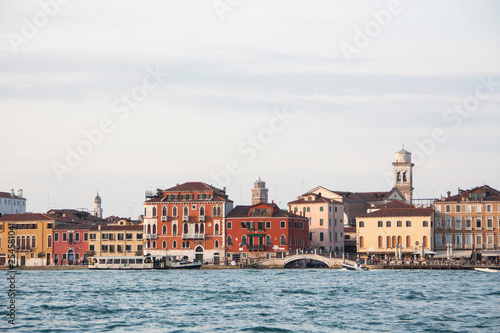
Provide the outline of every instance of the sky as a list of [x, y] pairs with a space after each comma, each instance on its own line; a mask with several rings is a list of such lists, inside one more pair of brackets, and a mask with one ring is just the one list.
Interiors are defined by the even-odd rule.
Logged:
[[259, 177], [266, 182], [271, 198], [283, 208], [301, 194], [317, 186], [344, 191], [389, 191], [392, 187], [392, 163], [402, 146], [413, 154], [415, 198], [436, 198], [449, 192], [485, 184], [500, 189], [500, 42], [500, 4], [496, 1], [341, 1], [287, 0], [143, 1], [45, 0], [24, 2], [0, 0], [0, 130], [3, 143], [0, 156], [0, 191], [24, 189], [28, 212], [45, 212], [51, 208], [92, 209], [97, 190], [101, 196], [105, 215], [137, 217], [142, 211], [146, 189], [167, 188], [189, 181], [200, 181], [224, 188], [235, 204], [250, 204], [253, 184]]

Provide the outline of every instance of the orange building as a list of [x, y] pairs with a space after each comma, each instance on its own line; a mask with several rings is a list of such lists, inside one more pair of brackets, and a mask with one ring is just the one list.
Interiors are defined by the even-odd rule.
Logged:
[[204, 262], [213, 262], [218, 263], [222, 262], [225, 254], [224, 249], [225, 232], [224, 217], [233, 209], [233, 202], [229, 199], [224, 190], [219, 189], [202, 182], [189, 182], [164, 190], [158, 190], [156, 194], [149, 196], [149, 200], [144, 203], [144, 252], [154, 255], [170, 255], [185, 256], [190, 260], [198, 260]]

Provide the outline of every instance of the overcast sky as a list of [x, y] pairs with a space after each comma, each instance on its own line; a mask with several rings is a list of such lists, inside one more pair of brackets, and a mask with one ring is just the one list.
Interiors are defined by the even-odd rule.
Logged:
[[145, 188], [166, 188], [189, 181], [201, 181], [221, 187], [225, 186], [235, 204], [250, 204], [250, 189], [259, 175], [267, 184], [271, 197], [282, 206], [318, 184], [336, 190], [361, 191], [390, 191], [393, 160], [403, 142], [417, 162], [414, 173], [414, 198], [429, 198], [484, 184], [500, 189], [500, 6], [498, 1], [428, 1], [392, 3], [388, 1], [266, 1], [122, 1], [0, 1], [0, 129], [2, 136], [0, 171], [0, 191], [23, 188], [31, 212], [45, 212], [50, 208], [92, 208], [97, 189], [102, 197], [104, 215], [136, 216], [141, 214]]

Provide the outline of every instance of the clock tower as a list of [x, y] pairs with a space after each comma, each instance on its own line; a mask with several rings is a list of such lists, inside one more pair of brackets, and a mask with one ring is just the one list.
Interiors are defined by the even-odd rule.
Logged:
[[258, 180], [254, 183], [254, 187], [252, 190], [252, 205], [258, 204], [261, 203], [268, 203], [268, 190], [265, 186], [265, 182], [261, 181], [260, 176]]

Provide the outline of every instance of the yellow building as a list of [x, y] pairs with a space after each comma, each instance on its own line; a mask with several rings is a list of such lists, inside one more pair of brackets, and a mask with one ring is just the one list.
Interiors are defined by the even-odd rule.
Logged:
[[97, 225], [91, 227], [89, 233], [89, 252], [94, 254], [90, 256], [132, 256], [141, 253], [142, 255], [143, 245], [143, 225]]
[[396, 249], [401, 246], [403, 256], [409, 258], [415, 253], [422, 253], [423, 249], [426, 255], [432, 253], [434, 249], [433, 229], [434, 213], [433, 208], [418, 208], [400, 201], [396, 201], [382, 206], [376, 207], [369, 213], [357, 217], [357, 243], [358, 253], [381, 256], [395, 257]]
[[6, 266], [10, 257], [9, 248], [9, 238], [12, 238], [11, 243], [15, 244], [15, 249], [14, 253], [16, 266], [43, 266], [51, 264], [52, 250], [52, 230], [54, 226], [58, 221], [53, 217], [46, 214], [30, 213], [22, 214], [8, 214], [0, 217], [0, 266]]

